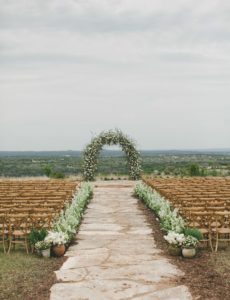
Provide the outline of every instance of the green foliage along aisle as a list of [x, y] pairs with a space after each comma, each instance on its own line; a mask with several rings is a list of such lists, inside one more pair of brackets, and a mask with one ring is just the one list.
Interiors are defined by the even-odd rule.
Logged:
[[71, 242], [74, 239], [84, 211], [91, 198], [93, 193], [92, 186], [88, 183], [82, 183], [80, 188], [73, 197], [71, 202], [67, 203], [65, 207], [53, 222], [52, 226], [52, 230], [47, 232], [47, 230], [43, 229], [39, 230], [35, 229], [30, 232], [28, 239], [32, 247], [38, 250], [42, 250], [46, 249], [55, 245], [65, 245], [64, 250]]
[[161, 226], [165, 231], [173, 231], [177, 233], [179, 233], [183, 232], [185, 225], [185, 223], [181, 216], [178, 215], [178, 210], [176, 209], [172, 210], [170, 206], [170, 203], [166, 200], [157, 192], [151, 189], [151, 188], [144, 184], [140, 183], [138, 183], [135, 188], [134, 192], [136, 196], [140, 199], [159, 217]]
[[94, 180], [95, 173], [97, 169], [98, 155], [104, 145], [120, 145], [122, 149], [126, 155], [128, 168], [129, 170], [129, 175], [132, 180], [136, 180], [140, 178], [141, 169], [140, 162], [140, 157], [139, 153], [135, 148], [134, 142], [130, 138], [126, 136], [119, 130], [103, 132], [91, 141], [91, 143], [87, 145], [84, 151], [84, 168], [83, 172], [84, 180], [89, 181]]
[[74, 237], [81, 220], [84, 211], [92, 196], [93, 191], [91, 185], [87, 183], [83, 183], [81, 186], [80, 190], [76, 193], [72, 200], [65, 208], [61, 213], [56, 221], [54, 222], [53, 227], [53, 231], [63, 233], [66, 237], [66, 243], [70, 243], [71, 241]]
[[168, 233], [164, 236], [165, 240], [171, 245], [178, 247], [186, 248], [193, 247], [197, 247], [199, 241], [202, 237], [202, 235], [198, 229], [194, 228], [187, 228], [185, 222], [182, 217], [178, 213], [178, 209], [172, 209], [169, 202], [163, 197], [159, 193], [148, 186], [142, 183], [138, 183], [135, 187], [134, 192], [135, 196], [143, 201], [159, 218], [162, 229]]

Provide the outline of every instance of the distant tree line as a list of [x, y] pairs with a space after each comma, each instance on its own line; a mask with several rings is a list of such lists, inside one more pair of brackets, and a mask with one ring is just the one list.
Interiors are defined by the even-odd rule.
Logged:
[[[185, 154], [176, 155], [162, 154], [158, 153], [151, 156], [148, 152], [148, 156], [142, 156], [142, 169], [144, 174], [159, 175], [186, 176], [230, 176], [230, 155], [193, 155]], [[24, 156], [12, 156], [0, 157], [0, 176], [14, 177], [29, 176], [47, 176], [51, 178], [63, 178], [64, 176], [77, 175], [81, 175], [83, 162], [81, 157], [66, 155], [64, 156], [32, 156], [28, 157]], [[113, 174], [117, 176], [122, 175], [128, 175], [128, 171], [126, 163], [126, 158], [123, 156], [114, 156], [110, 157], [108, 156], [100, 156], [98, 159], [98, 174], [103, 175]]]

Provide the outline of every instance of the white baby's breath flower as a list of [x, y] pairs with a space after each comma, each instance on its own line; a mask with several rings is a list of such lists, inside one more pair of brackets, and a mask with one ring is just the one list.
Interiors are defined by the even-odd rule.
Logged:
[[67, 239], [66, 235], [62, 232], [49, 231], [47, 236], [46, 237], [44, 241], [51, 244], [55, 245], [59, 245], [64, 244], [66, 243]]
[[180, 234], [173, 231], [170, 231], [165, 237], [164, 235], [164, 239], [170, 244], [177, 246], [181, 246], [185, 239], [185, 238], [184, 234]]
[[125, 153], [127, 157], [127, 161], [129, 168], [129, 174], [132, 179], [139, 179], [141, 170], [140, 161], [140, 154], [135, 148], [133, 141], [126, 136], [119, 130], [111, 130], [106, 132], [103, 132], [98, 136], [92, 140], [90, 144], [86, 146], [84, 153], [84, 169], [83, 173], [86, 181], [93, 180], [97, 167], [97, 161], [98, 155], [100, 151], [104, 145], [115, 145], [119, 144]]

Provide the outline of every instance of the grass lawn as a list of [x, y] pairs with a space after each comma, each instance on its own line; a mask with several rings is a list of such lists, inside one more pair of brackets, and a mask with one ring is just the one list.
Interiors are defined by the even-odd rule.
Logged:
[[1, 245], [0, 247], [0, 299], [9, 300], [17, 300], [21, 299], [25, 300], [30, 299], [37, 299], [41, 300], [45, 299], [49, 299], [49, 290], [52, 285], [56, 280], [55, 276], [54, 271], [60, 268], [63, 263], [65, 259], [64, 257], [60, 258], [43, 258], [38, 256], [34, 254], [26, 254], [25, 250], [18, 247], [16, 250], [12, 250], [10, 254], [4, 254]]

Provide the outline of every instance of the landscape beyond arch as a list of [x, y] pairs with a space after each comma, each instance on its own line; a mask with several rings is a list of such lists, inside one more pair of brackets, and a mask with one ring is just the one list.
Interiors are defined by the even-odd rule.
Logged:
[[93, 181], [97, 169], [98, 157], [101, 150], [104, 145], [120, 145], [122, 149], [126, 156], [127, 164], [129, 172], [130, 179], [135, 180], [139, 179], [141, 171], [140, 161], [140, 157], [139, 153], [136, 149], [133, 141], [119, 130], [109, 130], [101, 133], [96, 137], [92, 139], [91, 143], [87, 145], [84, 151], [84, 161], [83, 174], [84, 180], [89, 181]]

